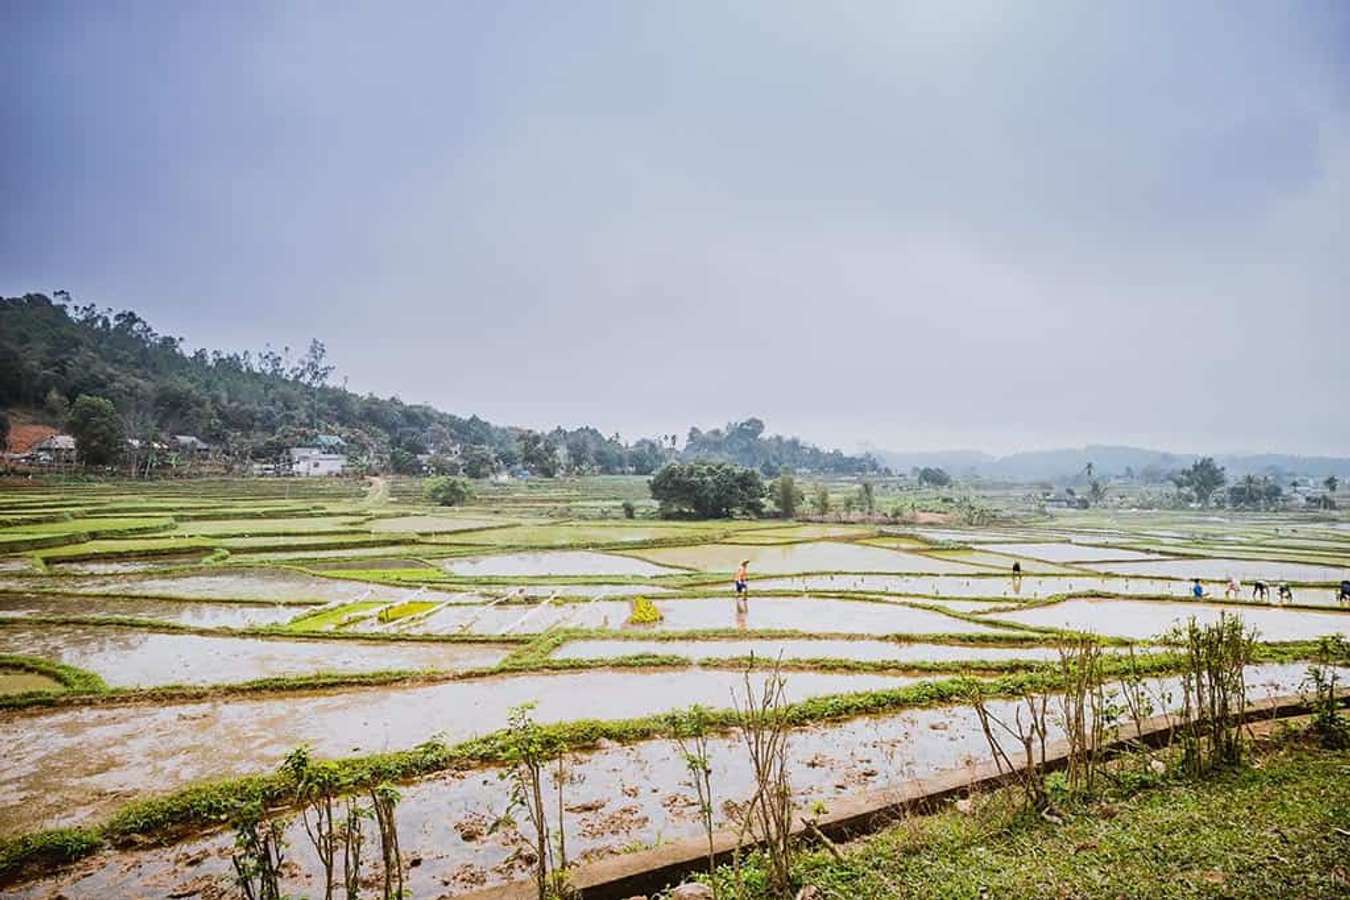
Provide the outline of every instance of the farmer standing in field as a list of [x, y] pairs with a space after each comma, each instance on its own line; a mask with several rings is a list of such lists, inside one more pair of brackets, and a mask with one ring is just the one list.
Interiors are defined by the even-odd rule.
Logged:
[[748, 571], [749, 559], [743, 559], [735, 573], [735, 592], [738, 610], [742, 609], [746, 601], [748, 593]]

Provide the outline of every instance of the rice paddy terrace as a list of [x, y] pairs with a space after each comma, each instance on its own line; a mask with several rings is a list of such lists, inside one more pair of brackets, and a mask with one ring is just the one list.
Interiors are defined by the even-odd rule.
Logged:
[[[1350, 574], [1350, 522], [1324, 516], [1077, 512], [980, 528], [757, 521], [671, 522], [652, 519], [642, 479], [598, 478], [490, 486], [464, 509], [423, 506], [417, 482], [249, 481], [8, 485], [0, 489], [0, 722], [7, 764], [0, 771], [0, 886], [15, 897], [230, 896], [232, 834], [223, 825], [231, 804], [246, 796], [284, 805], [276, 770], [293, 747], [402, 784], [398, 826], [412, 896], [443, 896], [530, 877], [525, 837], [511, 821], [500, 733], [511, 707], [533, 702], [535, 719], [572, 750], [564, 819], [573, 856], [593, 860], [700, 834], [699, 811], [666, 715], [694, 704], [725, 711], [747, 667], [781, 658], [793, 711], [792, 781], [799, 803], [811, 805], [985, 760], [984, 738], [962, 698], [974, 683], [998, 704], [1055, 663], [1057, 637], [1088, 631], [1150, 668], [1150, 688], [1161, 707], [1175, 684], [1155, 638], [1183, 620], [1236, 612], [1259, 631], [1261, 662], [1247, 673], [1252, 698], [1297, 693], [1316, 638], [1350, 631], [1350, 610], [1338, 606], [1335, 587]], [[752, 776], [732, 734], [715, 736], [710, 759], [723, 797], [747, 795]], [[318, 866], [298, 824], [291, 825], [289, 880], [294, 893], [313, 895]], [[731, 599], [730, 573], [748, 559], [752, 591], [744, 609]], [[1293, 602], [1273, 603], [1280, 583], [1291, 586]], [[1253, 580], [1270, 585], [1270, 600], [1253, 597]], [[623, 501], [637, 505], [639, 518], [622, 518]], [[1225, 597], [1230, 577], [1246, 586]], [[1191, 598], [1198, 577], [1207, 597]]]

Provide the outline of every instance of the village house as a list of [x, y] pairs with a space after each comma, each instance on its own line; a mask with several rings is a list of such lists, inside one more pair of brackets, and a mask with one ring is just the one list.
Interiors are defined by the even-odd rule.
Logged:
[[33, 425], [15, 425], [11, 429], [4, 455], [9, 461], [29, 465], [45, 466], [74, 464], [77, 457], [77, 447], [74, 438], [49, 426]]
[[194, 456], [203, 456], [209, 454], [211, 446], [194, 435], [173, 435], [173, 446], [180, 452]]
[[319, 447], [292, 447], [287, 452], [287, 461], [289, 465], [289, 474], [304, 477], [330, 476], [342, 474], [347, 464], [347, 457], [340, 453], [327, 452]]

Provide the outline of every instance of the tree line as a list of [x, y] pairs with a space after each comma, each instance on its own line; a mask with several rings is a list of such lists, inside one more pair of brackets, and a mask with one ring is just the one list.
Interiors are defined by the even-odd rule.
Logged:
[[335, 369], [321, 340], [312, 340], [303, 351], [266, 346], [258, 352], [188, 351], [181, 338], [161, 334], [136, 313], [76, 304], [63, 292], [0, 298], [0, 409], [18, 409], [76, 433], [84, 460], [94, 464], [114, 463], [132, 438], [148, 445], [176, 434], [194, 435], [212, 444], [218, 454], [239, 463], [278, 460], [288, 447], [312, 444], [320, 433], [341, 436], [354, 464], [401, 473], [484, 478], [496, 472], [523, 469], [546, 478], [560, 474], [652, 474], [672, 460], [723, 459], [744, 464], [770, 477], [787, 468], [844, 474], [876, 470], [876, 460], [823, 450], [795, 439], [763, 435], [764, 422], [753, 418], [705, 433], [693, 427], [682, 452], [674, 434], [629, 442], [591, 427], [545, 431], [499, 426], [474, 415], [465, 418], [425, 405], [353, 392], [333, 382]]

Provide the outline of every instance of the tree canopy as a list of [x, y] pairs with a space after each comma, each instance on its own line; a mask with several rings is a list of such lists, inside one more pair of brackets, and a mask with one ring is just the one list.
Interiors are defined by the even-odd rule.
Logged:
[[67, 427], [76, 442], [77, 453], [82, 461], [91, 465], [106, 465], [116, 462], [121, 455], [125, 445], [122, 423], [113, 404], [104, 398], [82, 394], [76, 400], [69, 412]]
[[1205, 457], [1198, 460], [1189, 467], [1174, 474], [1171, 479], [1177, 488], [1190, 496], [1200, 505], [1208, 505], [1214, 493], [1226, 483], [1228, 477], [1224, 468], [1217, 465], [1212, 457]]
[[758, 471], [724, 462], [669, 463], [649, 481], [650, 495], [659, 502], [662, 516], [694, 516], [700, 518], [725, 518], [737, 513], [754, 516], [762, 514], [764, 506], [765, 486]]

